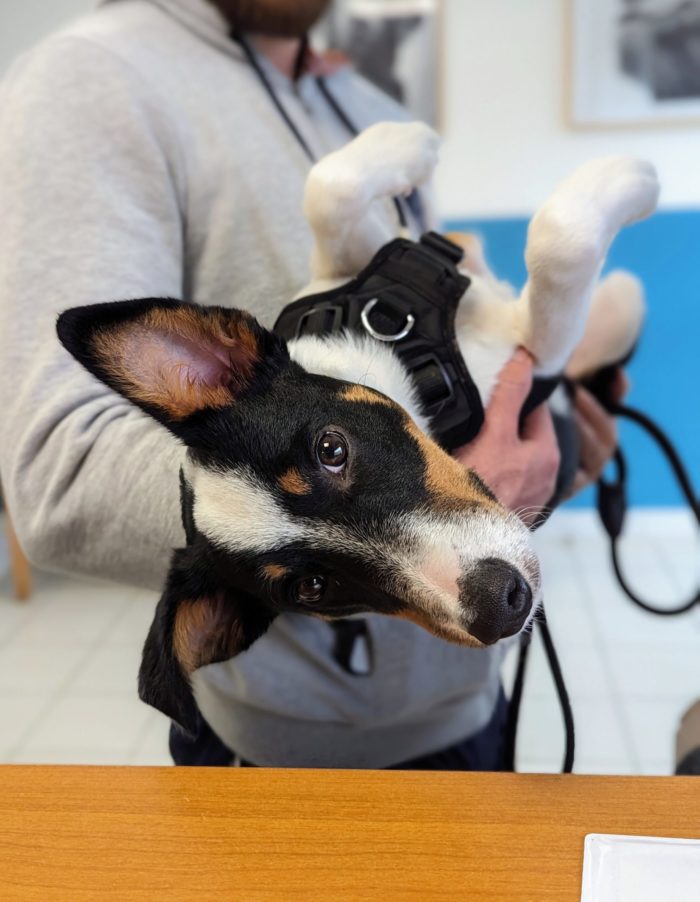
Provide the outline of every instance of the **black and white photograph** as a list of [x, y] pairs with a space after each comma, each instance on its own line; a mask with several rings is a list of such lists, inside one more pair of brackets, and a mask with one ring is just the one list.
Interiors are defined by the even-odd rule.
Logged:
[[648, 125], [700, 120], [700, 0], [572, 0], [572, 118], [575, 125]]
[[438, 27], [439, 0], [337, 0], [318, 28], [315, 36], [320, 46], [344, 51], [361, 74], [408, 109], [417, 118], [436, 126], [439, 122]]

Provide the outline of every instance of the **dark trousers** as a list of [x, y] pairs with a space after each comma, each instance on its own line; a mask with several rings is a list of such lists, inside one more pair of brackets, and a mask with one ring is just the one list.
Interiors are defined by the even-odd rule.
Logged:
[[[508, 702], [502, 689], [490, 721], [479, 733], [445, 749], [394, 766], [390, 769], [415, 770], [468, 771], [500, 771], [504, 769], [505, 753], [505, 732], [508, 713]], [[172, 725], [170, 733], [170, 751], [176, 766], [228, 766], [232, 764], [235, 756], [214, 733], [206, 722], [200, 717], [199, 731], [192, 740]], [[255, 766], [242, 760], [242, 766]]]

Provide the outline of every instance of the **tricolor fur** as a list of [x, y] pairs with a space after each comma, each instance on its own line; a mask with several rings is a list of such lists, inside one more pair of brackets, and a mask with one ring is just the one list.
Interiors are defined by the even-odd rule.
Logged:
[[[198, 667], [230, 658], [251, 646], [280, 612], [291, 611], [329, 619], [371, 612], [406, 618], [447, 639], [467, 645], [485, 645], [516, 633], [528, 623], [540, 592], [539, 570], [525, 527], [497, 501], [478, 477], [458, 464], [431, 440], [412, 382], [391, 350], [367, 338], [306, 338], [287, 345], [244, 312], [163, 299], [149, 299], [76, 308], [60, 316], [59, 339], [88, 370], [160, 422], [188, 447], [180, 482], [187, 547], [175, 551], [167, 583], [146, 643], [140, 677], [140, 695], [191, 731], [197, 718], [189, 678]], [[530, 280], [519, 300], [488, 271], [477, 243], [467, 243], [466, 264], [473, 283], [459, 311], [460, 343], [482, 397], [487, 400], [501, 367], [519, 343], [531, 348], [544, 374], [558, 370], [569, 356], [585, 324], [587, 307], [605, 252], [617, 228], [651, 210], [656, 192], [654, 176], [642, 163], [615, 161], [592, 165], [564, 186], [532, 223], [528, 253]], [[316, 241], [312, 265], [313, 291], [350, 279], [396, 231], [385, 200], [425, 182], [436, 163], [437, 139], [426, 126], [386, 124], [367, 130], [346, 148], [318, 163], [308, 179], [305, 207]]]

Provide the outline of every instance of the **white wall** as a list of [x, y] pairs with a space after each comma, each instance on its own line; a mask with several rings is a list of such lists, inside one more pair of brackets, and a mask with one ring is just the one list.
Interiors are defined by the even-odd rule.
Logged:
[[14, 58], [20, 53], [34, 44], [42, 37], [54, 30], [65, 22], [77, 17], [96, 4], [90, 0], [0, 0], [0, 76], [4, 73]]
[[[568, 54], [565, 44], [567, 0], [444, 0], [443, 52], [445, 107], [445, 143], [437, 183], [440, 214], [450, 217], [528, 214], [548, 194], [555, 182], [586, 158], [613, 153], [630, 153], [651, 159], [659, 168], [663, 187], [662, 204], [668, 207], [700, 206], [700, 126], [646, 130], [575, 131], [566, 125], [565, 112]], [[17, 54], [63, 23], [96, 5], [96, 0], [0, 0], [0, 76]]]
[[440, 213], [446, 217], [497, 216], [528, 213], [541, 202], [558, 180], [587, 158], [615, 153], [627, 153], [651, 159], [659, 169], [662, 183], [662, 205], [673, 208], [700, 206], [700, 126], [638, 130], [575, 131], [565, 121], [568, 51], [566, 44], [566, 8], [570, 0], [444, 0], [443, 46], [445, 55], [445, 141], [437, 184]]

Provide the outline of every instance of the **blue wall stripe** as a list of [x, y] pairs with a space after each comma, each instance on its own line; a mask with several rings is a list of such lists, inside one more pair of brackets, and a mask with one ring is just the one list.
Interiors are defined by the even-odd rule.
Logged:
[[[605, 269], [626, 268], [641, 278], [646, 288], [648, 311], [646, 325], [638, 351], [630, 366], [632, 388], [629, 400], [658, 421], [674, 440], [689, 468], [696, 487], [700, 489], [700, 352], [700, 211], [661, 212], [649, 220], [626, 229], [619, 235], [611, 250]], [[681, 503], [681, 497], [664, 463], [651, 443], [633, 426], [622, 424], [622, 444], [630, 463], [630, 500], [632, 504], [650, 506], [673, 506]], [[489, 261], [497, 274], [520, 288], [527, 276], [523, 258], [528, 220], [524, 218], [451, 220], [445, 224], [448, 229], [478, 232], [485, 242]], [[587, 506], [593, 503], [593, 493], [589, 490], [570, 503], [575, 506]]]

